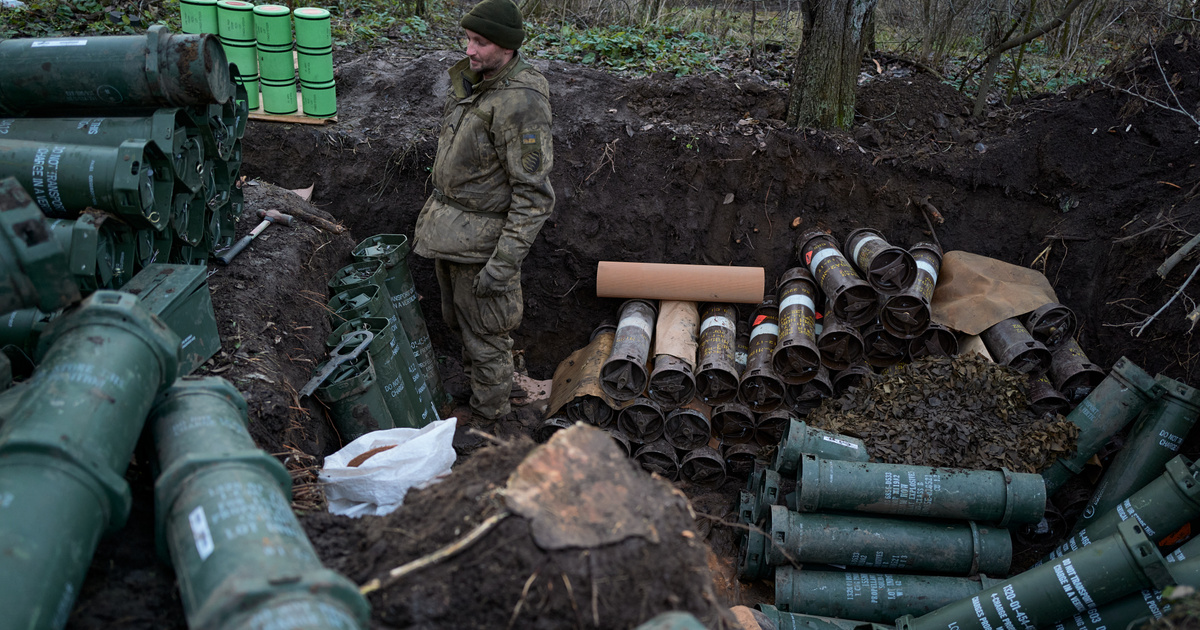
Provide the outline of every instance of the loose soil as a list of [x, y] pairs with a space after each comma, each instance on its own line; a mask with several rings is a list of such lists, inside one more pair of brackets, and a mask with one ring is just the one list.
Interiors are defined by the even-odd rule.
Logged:
[[[535, 379], [549, 379], [558, 361], [585, 344], [593, 327], [616, 314], [617, 300], [595, 298], [595, 267], [598, 260], [763, 266], [770, 283], [795, 262], [795, 240], [804, 230], [822, 226], [840, 238], [856, 227], [876, 227], [897, 245], [936, 238], [945, 250], [965, 250], [1041, 270], [1081, 321], [1080, 343], [1093, 362], [1107, 369], [1122, 355], [1149, 371], [1194, 383], [1198, 349], [1185, 316], [1196, 304], [1180, 297], [1137, 337], [1130, 330], [1165, 304], [1195, 265], [1190, 259], [1161, 280], [1154, 269], [1199, 227], [1197, 149], [1200, 133], [1188, 119], [1097, 83], [991, 112], [978, 123], [967, 116], [968, 103], [955, 90], [899, 62], [865, 65], [855, 128], [846, 134], [787, 129], [782, 123], [787, 93], [752, 76], [619, 78], [587, 67], [535, 61], [551, 83], [554, 111], [556, 209], [524, 264], [525, 319], [515, 338], [520, 364]], [[451, 479], [413, 496], [413, 505], [392, 516], [351, 521], [323, 514], [314, 471], [342, 442], [318, 402], [295, 395], [324, 355], [326, 279], [350, 259], [352, 244], [375, 233], [409, 233], [427, 195], [446, 69], [462, 55], [451, 51], [413, 54], [395, 48], [337, 56], [338, 123], [322, 126], [251, 122], [244, 143], [247, 213], [239, 225], [239, 236], [255, 226], [255, 209], [307, 210], [343, 223], [350, 231], [336, 236], [304, 223], [271, 227], [228, 267], [213, 267], [210, 281], [223, 343], [223, 351], [200, 371], [231, 379], [247, 397], [254, 439], [294, 471], [296, 505], [323, 560], [359, 582], [455, 538], [450, 533], [481, 520], [493, 492], [530, 446], [516, 435], [462, 457]], [[183, 628], [183, 616], [170, 568], [153, 556], [152, 468], [141, 454], [128, 471], [136, 504], [126, 529], [101, 544], [68, 627]], [[510, 517], [474, 560], [488, 553], [506, 579], [475, 580], [469, 560], [429, 571], [412, 593], [438, 604], [417, 617], [405, 605], [409, 592], [388, 590], [373, 596], [373, 627], [500, 627], [507, 623], [531, 574], [547, 560], [523, 547], [529, 524]], [[744, 587], [732, 579], [735, 497], [739, 479], [707, 493], [685, 487], [696, 515], [694, 531], [714, 552], [705, 559], [690, 557], [673, 568], [713, 581], [721, 605], [769, 600], [769, 586]], [[605, 593], [600, 627], [632, 627], [632, 616], [609, 615], [617, 609], [653, 611], [644, 601], [668, 601], [695, 610], [709, 605], [689, 581], [663, 580], [668, 565], [602, 547], [605, 559], [640, 558], [641, 578]], [[409, 259], [442, 371], [452, 393], [464, 388], [457, 345], [438, 314], [439, 293], [429, 260]], [[1180, 101], [1191, 112], [1200, 104], [1200, 55], [1193, 40], [1180, 37], [1157, 51]], [[1170, 98], [1149, 53], [1109, 79], [1111, 84]], [[558, 584], [556, 593], [526, 604], [547, 606], [537, 628], [588, 626], [590, 610], [574, 611]], [[1059, 509], [1087, 494], [1087, 478], [1059, 495]], [[926, 200], [940, 210], [944, 223], [929, 225], [915, 201]], [[284, 190], [316, 185], [311, 205]], [[531, 432], [538, 420], [527, 407], [516, 433]], [[448, 593], [469, 588], [472, 595], [446, 604]], [[556, 566], [569, 576], [578, 568], [563, 560]], [[1196, 439], [1183, 452], [1196, 456]]]

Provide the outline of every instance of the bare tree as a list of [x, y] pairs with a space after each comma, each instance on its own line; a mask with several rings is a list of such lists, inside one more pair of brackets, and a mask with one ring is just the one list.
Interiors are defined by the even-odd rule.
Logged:
[[863, 46], [863, 27], [867, 15], [876, 5], [878, 0], [800, 0], [803, 25], [802, 38], [794, 67], [786, 123], [793, 127], [812, 126], [823, 128], [848, 128], [853, 121], [856, 80], [861, 63]]

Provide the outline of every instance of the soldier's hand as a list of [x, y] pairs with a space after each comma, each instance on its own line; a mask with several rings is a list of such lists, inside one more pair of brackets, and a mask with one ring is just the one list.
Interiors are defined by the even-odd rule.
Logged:
[[508, 292], [515, 288], [511, 281], [500, 281], [496, 279], [485, 268], [480, 270], [473, 280], [473, 290], [476, 297], [485, 298], [498, 296]]

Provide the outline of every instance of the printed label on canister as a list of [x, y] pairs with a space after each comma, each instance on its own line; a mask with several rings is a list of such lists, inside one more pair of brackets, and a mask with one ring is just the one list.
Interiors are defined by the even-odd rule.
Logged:
[[735, 331], [736, 329], [734, 322], [725, 316], [715, 315], [707, 318], [702, 322], [700, 329], [702, 333], [713, 327], [719, 327], [731, 331]]
[[640, 314], [636, 314], [636, 313], [621, 319], [618, 324], [618, 329], [629, 327], [633, 327], [638, 329], [645, 333], [648, 336], [652, 336], [652, 328], [651, 324], [642, 318]]
[[215, 546], [209, 527], [203, 506], [201, 505], [192, 510], [188, 516], [188, 521], [190, 526], [197, 551], [201, 561], [203, 561], [213, 553]]
[[878, 236], [874, 235], [870, 235], [858, 241], [854, 248], [852, 257], [859, 265], [861, 267], [865, 266], [863, 261], [859, 260], [859, 256], [865, 244], [874, 240], [883, 240]]
[[811, 311], [815, 311], [815, 305], [813, 301], [808, 295], [802, 294], [798, 294], [785, 297], [780, 304], [779, 308], [781, 312], [787, 308], [799, 305], [800, 306], [806, 307]]
[[812, 253], [809, 263], [809, 270], [815, 277], [817, 274], [817, 270], [822, 261], [830, 257], [837, 256], [839, 253], [836, 248], [831, 246]]
[[36, 40], [30, 43], [32, 48], [49, 47], [65, 47], [86, 46], [88, 42], [86, 39], [65, 39], [61, 40], [55, 39], [53, 40]]
[[858, 450], [858, 445], [845, 440], [828, 436], [822, 436], [822, 440], [829, 442], [853, 449]]
[[916, 264], [919, 270], [925, 271], [932, 279], [933, 284], [936, 285], [938, 274], [938, 270], [933, 267], [933, 265], [926, 261], [918, 260]]

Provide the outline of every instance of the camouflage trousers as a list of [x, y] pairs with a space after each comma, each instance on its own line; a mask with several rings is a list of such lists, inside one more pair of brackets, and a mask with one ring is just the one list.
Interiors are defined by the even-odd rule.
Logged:
[[523, 312], [523, 298], [519, 283], [515, 290], [496, 297], [481, 298], [476, 296], [473, 289], [473, 279], [483, 268], [484, 264], [464, 264], [438, 259], [435, 264], [436, 275], [441, 289], [441, 307], [444, 320], [463, 345], [462, 357], [464, 372], [470, 382], [472, 392], [469, 403], [474, 413], [492, 420], [510, 412], [510, 398], [513, 371], [512, 340], [509, 333], [519, 326]]

